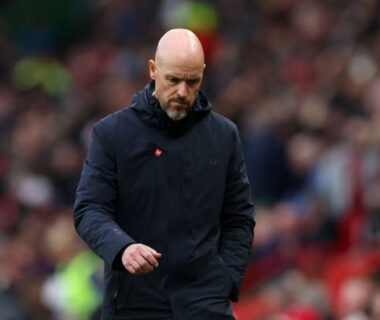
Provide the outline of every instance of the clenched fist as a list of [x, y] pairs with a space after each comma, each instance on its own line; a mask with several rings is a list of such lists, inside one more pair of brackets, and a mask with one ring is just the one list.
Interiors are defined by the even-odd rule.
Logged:
[[131, 273], [135, 275], [138, 275], [150, 272], [155, 268], [159, 266], [157, 259], [161, 258], [161, 253], [159, 253], [151, 247], [138, 243], [127, 246], [122, 255], [122, 262], [125, 268]]

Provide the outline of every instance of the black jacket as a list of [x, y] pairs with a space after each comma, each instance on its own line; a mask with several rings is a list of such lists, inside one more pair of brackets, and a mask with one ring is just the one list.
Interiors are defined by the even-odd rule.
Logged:
[[[214, 287], [221, 294], [234, 301], [238, 299], [239, 289], [252, 244], [254, 223], [251, 193], [242, 156], [241, 145], [236, 126], [230, 121], [211, 110], [211, 106], [206, 97], [200, 92], [189, 115], [181, 121], [171, 121], [152, 95], [154, 84], [153, 80], [140, 92], [136, 94], [130, 107], [109, 115], [94, 126], [91, 142], [78, 187], [74, 209], [74, 220], [78, 233], [85, 241], [105, 262], [105, 279], [104, 314], [115, 313], [125, 319], [122, 313], [145, 301], [144, 294], [150, 290], [148, 301], [153, 301], [154, 291], [166, 299], [172, 307], [179, 309], [177, 319], [181, 318], [180, 313], [186, 309], [186, 302], [177, 301], [172, 297], [180, 295], [199, 295], [197, 289], [187, 293], [180, 290], [213, 273], [217, 273], [220, 281], [225, 282], [222, 288], [212, 279], [205, 286]], [[152, 272], [141, 276], [134, 276], [124, 270], [120, 262], [120, 252], [128, 245], [135, 242], [144, 243], [161, 253], [160, 266]]]

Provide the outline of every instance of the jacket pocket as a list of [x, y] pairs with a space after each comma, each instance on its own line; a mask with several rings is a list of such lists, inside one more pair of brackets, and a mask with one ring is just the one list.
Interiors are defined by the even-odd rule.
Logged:
[[111, 303], [112, 309], [115, 315], [117, 314], [118, 304], [118, 300], [119, 292], [121, 284], [120, 282], [121, 272], [117, 272], [115, 276], [115, 286], [113, 294]]
[[231, 292], [234, 286], [234, 281], [230, 270], [225, 264], [221, 256], [219, 255], [217, 255], [217, 259], [219, 263], [220, 267], [224, 273], [225, 275], [228, 279], [230, 283], [230, 290]]
[[131, 290], [130, 275], [128, 272], [124, 271], [120, 271], [115, 274], [113, 281], [113, 291], [111, 301], [111, 305], [114, 315], [117, 315], [120, 310], [125, 307], [126, 302], [127, 300], [127, 296], [130, 294]]

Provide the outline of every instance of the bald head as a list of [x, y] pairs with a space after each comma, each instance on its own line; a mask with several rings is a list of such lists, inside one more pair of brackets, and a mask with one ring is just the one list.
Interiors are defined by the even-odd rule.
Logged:
[[172, 120], [179, 120], [185, 117], [191, 109], [195, 100], [201, 85], [205, 66], [204, 61], [204, 54], [202, 46], [199, 40], [195, 34], [189, 30], [183, 29], [172, 29], [163, 35], [158, 44], [155, 56], [155, 60], [149, 60], [150, 78], [155, 81], [155, 88], [154, 95], [158, 100], [162, 108]]
[[204, 66], [204, 53], [203, 48], [200, 41], [196, 35], [192, 31], [185, 29], [172, 29], [165, 33], [159, 41], [157, 47], [155, 57], [157, 64], [165, 63], [169, 62], [167, 61], [182, 63], [182, 62], [189, 63], [195, 66], [199, 65]]

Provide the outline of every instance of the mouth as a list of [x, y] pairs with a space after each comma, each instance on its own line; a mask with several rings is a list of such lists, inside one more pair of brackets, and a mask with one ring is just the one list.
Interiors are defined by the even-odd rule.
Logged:
[[182, 101], [172, 101], [172, 103], [175, 107], [183, 109], [187, 109], [189, 105], [188, 102]]

